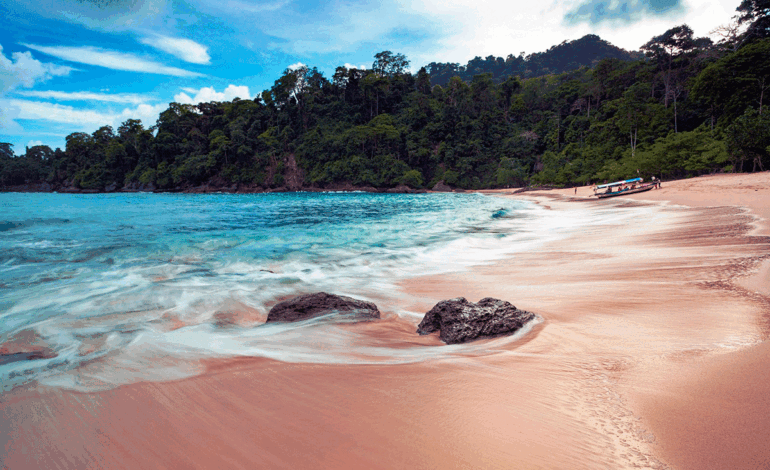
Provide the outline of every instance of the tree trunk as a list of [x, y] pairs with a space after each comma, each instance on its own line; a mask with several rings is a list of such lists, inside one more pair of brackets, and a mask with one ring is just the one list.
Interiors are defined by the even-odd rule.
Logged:
[[669, 94], [671, 90], [671, 76], [673, 57], [673, 50], [669, 55], [668, 71], [666, 75], [665, 82], [664, 107], [667, 108], [668, 104]]
[[677, 94], [675, 91], [673, 96], [674, 100], [674, 117], [675, 133], [678, 133], [678, 129], [677, 112]]

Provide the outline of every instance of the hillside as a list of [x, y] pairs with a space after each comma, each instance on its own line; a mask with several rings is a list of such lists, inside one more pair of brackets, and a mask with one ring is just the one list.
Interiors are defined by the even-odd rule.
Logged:
[[444, 86], [452, 76], [458, 76], [467, 82], [476, 74], [491, 73], [495, 82], [502, 82], [507, 76], [518, 76], [524, 78], [530, 78], [553, 74], [559, 74], [583, 67], [593, 67], [603, 59], [615, 59], [623, 61], [639, 60], [644, 56], [641, 52], [630, 52], [615, 46], [595, 35], [587, 35], [579, 39], [571, 41], [564, 41], [560, 44], [553, 46], [546, 51], [531, 54], [525, 57], [510, 55], [506, 58], [490, 56], [484, 58], [476, 57], [463, 66], [456, 63], [430, 63], [426, 68], [431, 77], [431, 83]]

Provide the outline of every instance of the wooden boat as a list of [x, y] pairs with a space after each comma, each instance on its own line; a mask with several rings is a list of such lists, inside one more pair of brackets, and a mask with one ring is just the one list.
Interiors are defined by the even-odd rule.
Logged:
[[634, 178], [632, 179], [619, 181], [601, 185], [594, 187], [594, 195], [599, 198], [606, 198], [619, 196], [638, 193], [650, 190], [657, 186], [658, 183], [653, 179], [653, 182], [647, 183], [645, 185], [643, 178]]

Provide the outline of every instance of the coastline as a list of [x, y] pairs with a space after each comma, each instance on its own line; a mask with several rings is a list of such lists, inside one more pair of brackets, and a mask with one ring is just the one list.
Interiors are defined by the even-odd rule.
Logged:
[[326, 187], [304, 186], [293, 186], [267, 187], [237, 184], [230, 185], [218, 184], [209, 184], [198, 186], [191, 186], [168, 188], [156, 188], [152, 185], [136, 185], [119, 188], [115, 187], [101, 190], [95, 189], [83, 189], [70, 186], [52, 186], [46, 183], [36, 183], [23, 185], [0, 187], [0, 193], [6, 192], [15, 193], [52, 193], [83, 194], [119, 194], [123, 193], [186, 194], [251, 194], [297, 192], [359, 192], [382, 193], [403, 193], [407, 194], [437, 192], [466, 192], [466, 190], [449, 188], [441, 191], [437, 191], [426, 189], [416, 189], [404, 185], [400, 185], [390, 188], [377, 188], [370, 186], [357, 186], [350, 184], [339, 184]]
[[[731, 204], [718, 204], [719, 194], [699, 186], [704, 178], [665, 183], [662, 189], [605, 202], [570, 197], [571, 189], [521, 194], [559, 212], [618, 207], [646, 207], [653, 219], [632, 227], [607, 224], [506, 260], [447, 275], [419, 277], [401, 285], [411, 311], [426, 311], [440, 299], [463, 296], [473, 301], [492, 295], [542, 315], [546, 320], [503, 354], [389, 366], [287, 364], [263, 359], [226, 359], [206, 362], [206, 374], [173, 382], [133, 384], [98, 393], [21, 389], [0, 397], [0, 413], [10, 429], [0, 437], [0, 447], [7, 450], [1, 463], [13, 469], [35, 462], [41, 466], [122, 468], [152, 466], [207, 468], [216, 465], [281, 468], [394, 468], [407, 466], [419, 468], [751, 468], [747, 463], [770, 461], [770, 452], [761, 445], [770, 435], [770, 386], [763, 378], [770, 369], [766, 314], [767, 240], [768, 225]], [[727, 175], [761, 187], [735, 191], [735, 200], [766, 220], [770, 175]], [[404, 322], [389, 322], [388, 327], [406, 333]], [[749, 192], [762, 197], [742, 203]], [[755, 295], [740, 286], [758, 286]], [[588, 195], [588, 188], [578, 188], [578, 196]], [[374, 328], [371, 335], [388, 334]]]

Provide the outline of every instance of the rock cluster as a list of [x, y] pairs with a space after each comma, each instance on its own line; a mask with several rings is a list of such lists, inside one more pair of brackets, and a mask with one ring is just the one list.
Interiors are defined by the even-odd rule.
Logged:
[[440, 301], [426, 314], [417, 329], [417, 333], [424, 335], [439, 331], [439, 336], [441, 340], [448, 344], [462, 343], [484, 337], [490, 337], [513, 333], [519, 329], [526, 323], [535, 318], [535, 314], [518, 309], [507, 301], [491, 298], [484, 298], [475, 304], [461, 297], [455, 299]]
[[277, 322], [292, 322], [305, 320], [325, 315], [332, 314], [342, 315], [347, 319], [361, 320], [380, 319], [380, 313], [376, 305], [370, 302], [363, 301], [348, 297], [321, 292], [300, 296], [278, 303], [269, 311], [266, 323]]

